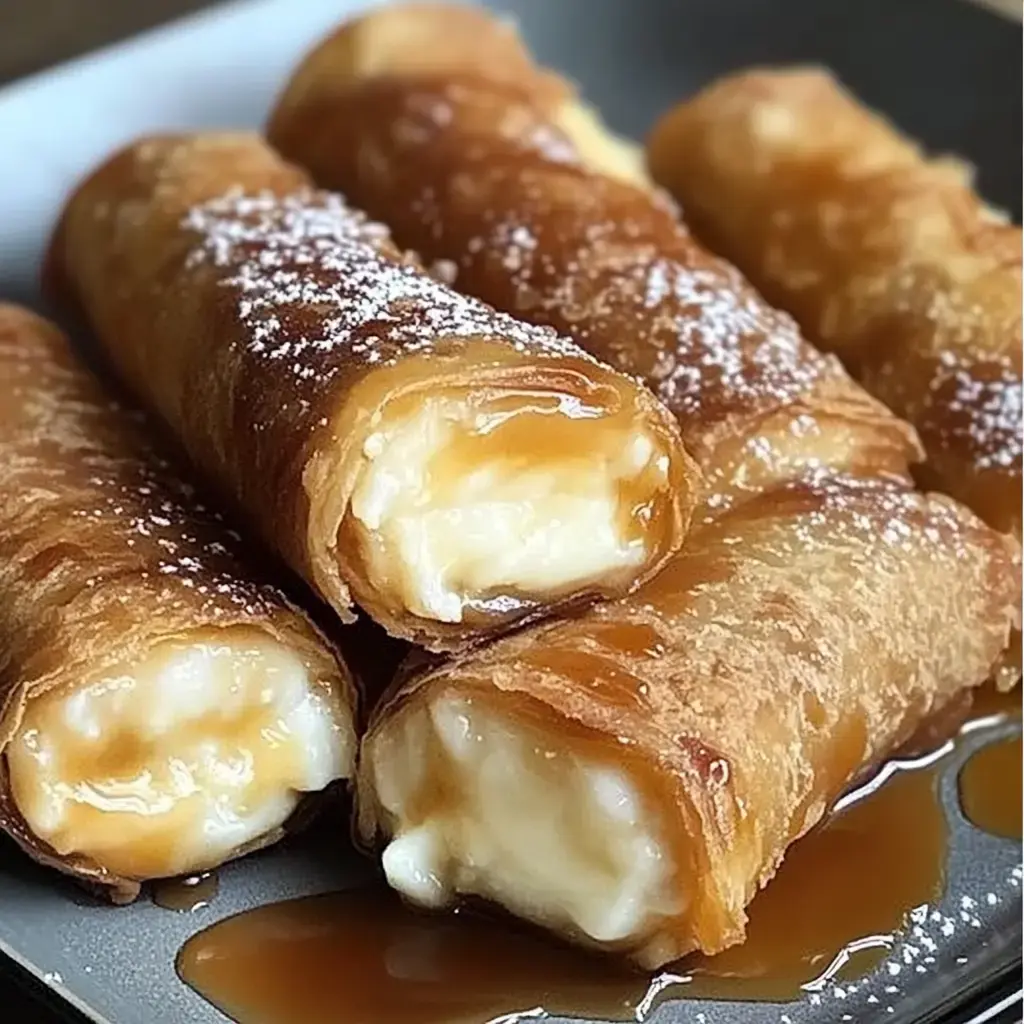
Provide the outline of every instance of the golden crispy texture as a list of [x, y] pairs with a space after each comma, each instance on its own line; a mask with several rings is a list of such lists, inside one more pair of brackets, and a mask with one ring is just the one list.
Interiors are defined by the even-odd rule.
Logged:
[[[355, 693], [349, 673], [314, 626], [272, 584], [243, 564], [238, 535], [198, 502], [192, 488], [180, 480], [169, 463], [145, 441], [142, 418], [116, 403], [72, 356], [63, 334], [35, 315], [10, 305], [0, 305], [0, 754], [16, 732], [27, 702], [46, 691], [73, 688], [138, 658], [161, 641], [243, 624], [293, 649], [310, 667], [310, 675], [331, 702], [354, 709]], [[59, 855], [30, 832], [11, 798], [4, 759], [0, 756], [0, 826], [35, 860], [108, 889], [117, 900], [134, 898], [140, 880], [115, 876], [85, 857]], [[277, 841], [283, 833], [277, 830], [233, 855]]]
[[[557, 120], [567, 104], [551, 87], [549, 73], [525, 73], [526, 56], [514, 34], [477, 9], [393, 6], [344, 27], [316, 50], [309, 60], [326, 69], [322, 90], [314, 90], [302, 65], [295, 80], [308, 83], [296, 100], [291, 86], [271, 120], [270, 139], [286, 156], [309, 168], [317, 182], [338, 189], [390, 226], [399, 242], [433, 259], [452, 263], [458, 287], [520, 317], [565, 331], [602, 360], [646, 379], [679, 421], [686, 443], [717, 491], [754, 486], [761, 477], [792, 472], [789, 460], [821, 459], [817, 441], [789, 425], [804, 412], [831, 426], [826, 444], [844, 449], [833, 461], [866, 472], [900, 474], [920, 453], [914, 433], [856, 386], [833, 359], [823, 357], [801, 339], [792, 319], [768, 307], [731, 266], [701, 250], [665, 203], [610, 175], [590, 170]], [[451, 73], [405, 77], [405, 40], [417, 39], [416, 61], [430, 25], [434, 33], [432, 63], [446, 50]], [[763, 421], [778, 416], [769, 438], [774, 449], [739, 475], [734, 464], [746, 442], [768, 434]], [[340, 72], [358, 39], [381, 48], [354, 63], [377, 69], [366, 80]], [[472, 35], [489, 54], [493, 75], [476, 69], [474, 52], [460, 61], [454, 42]], [[499, 61], [499, 39], [511, 53]], [[385, 75], [386, 56], [399, 71]], [[458, 28], [464, 18], [477, 28]]]
[[506, 720], [538, 729], [556, 751], [568, 747], [588, 762], [626, 769], [654, 820], [655, 834], [674, 861], [673, 890], [686, 910], [618, 949], [651, 968], [695, 950], [714, 953], [743, 940], [747, 904], [776, 871], [789, 845], [814, 826], [848, 785], [912, 736], [924, 720], [956, 701], [966, 686], [982, 683], [1002, 648], [1020, 583], [1002, 539], [949, 501], [929, 499], [894, 482], [834, 476], [779, 485], [721, 515], [712, 526], [696, 529], [662, 575], [628, 599], [596, 606], [579, 619], [533, 627], [405, 683], [379, 703], [364, 740], [358, 782], [360, 835], [367, 844], [386, 837], [388, 816], [372, 784], [373, 745], [416, 701], [437, 701], [452, 693]]
[[[610, 134], [597, 113], [583, 102], [565, 78], [538, 67], [518, 39], [514, 25], [473, 9], [454, 10], [450, 4], [423, 2], [414, 9], [401, 4], [344, 25], [312, 50], [293, 73], [276, 105], [268, 127], [268, 138], [286, 153], [291, 147], [290, 138], [304, 148], [321, 144], [302, 127], [310, 107], [323, 107], [327, 110], [355, 84], [380, 76], [449, 76], [454, 70], [527, 92], [535, 104], [551, 112], [561, 131], [571, 135], [573, 151], [600, 164], [604, 172], [639, 185], [649, 185], [641, 147]], [[550, 140], [557, 148], [559, 140], [556, 135]]]
[[993, 527], [1020, 536], [1022, 420], [1021, 397], [1022, 231], [982, 204], [963, 167], [950, 160], [928, 160], [916, 145], [860, 104], [823, 69], [745, 71], [719, 81], [667, 115], [652, 134], [648, 154], [655, 177], [681, 200], [694, 230], [713, 248], [737, 264], [770, 300], [793, 312], [813, 342], [837, 354], [867, 389], [917, 428], [929, 458], [918, 479], [968, 504]]
[[660, 495], [649, 531], [649, 556], [631, 580], [590, 585], [557, 599], [565, 604], [620, 593], [657, 570], [681, 542], [694, 500], [698, 471], [684, 452], [673, 418], [636, 382], [601, 365], [554, 331], [528, 326], [456, 293], [398, 254], [381, 226], [367, 221], [336, 196], [310, 191], [305, 174], [284, 162], [256, 136], [223, 134], [145, 139], [114, 156], [88, 179], [69, 202], [51, 250], [50, 285], [64, 301], [83, 310], [124, 379], [170, 423], [194, 461], [227, 492], [289, 563], [348, 621], [352, 597], [391, 633], [437, 649], [457, 648], [522, 620], [546, 615], [556, 600], [515, 603], [515, 595], [500, 595], [485, 610], [458, 623], [415, 616], [386, 584], [370, 579], [355, 544], [347, 543], [342, 525], [363, 457], [363, 443], [384, 409], [461, 388], [513, 396], [552, 392], [640, 421], [670, 454], [671, 485]]
[[[401, 681], [374, 714], [364, 753], [408, 704], [455, 690], [525, 720], [599, 758], [631, 766], [665, 828], [687, 910], [659, 925], [666, 935], [638, 937], [625, 951], [649, 964], [699, 949], [712, 953], [743, 939], [746, 903], [776, 870], [789, 843], [814, 825], [851, 779], [883, 758], [926, 717], [987, 677], [1002, 655], [1016, 610], [1020, 578], [1017, 546], [952, 501], [915, 492], [906, 465], [920, 454], [914, 431], [851, 382], [834, 358], [820, 355], [802, 339], [792, 320], [768, 306], [731, 266], [701, 250], [665, 201], [602, 172], [590, 149], [586, 162], [559, 121], [564, 104], [510, 34], [476, 11], [403, 5], [346, 25], [317, 49], [271, 119], [272, 140], [316, 176], [391, 224], [399, 241], [456, 265], [458, 286], [520, 316], [569, 332], [594, 354], [643, 377], [674, 413], [711, 486], [682, 552], [639, 593], [567, 621], [527, 630], [462, 659]], [[360, 832], [369, 841], [386, 826], [365, 776], [360, 781]], [[409, 63], [408, 37], [432, 57], [428, 69]]]

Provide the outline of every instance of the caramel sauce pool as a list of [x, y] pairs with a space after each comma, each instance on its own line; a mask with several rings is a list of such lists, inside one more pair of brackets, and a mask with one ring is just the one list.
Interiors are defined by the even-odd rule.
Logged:
[[407, 910], [395, 895], [381, 888], [317, 896], [272, 905], [228, 919], [191, 939], [179, 954], [178, 969], [184, 980], [236, 1021], [264, 1024], [454, 1024], [489, 1021], [506, 1013], [542, 1007], [550, 1011], [620, 1020], [633, 1020], [632, 1008], [646, 996], [647, 979], [512, 925], [494, 923], [467, 913], [434, 917]]
[[[973, 753], [961, 769], [958, 780], [960, 806], [965, 817], [978, 828], [993, 835], [1018, 840], [1022, 839], [1022, 738], [1018, 735], [992, 741]], [[999, 692], [993, 685], [986, 685], [975, 694], [970, 717], [964, 727], [964, 732], [971, 732], [992, 722], [1004, 722], [1021, 718], [1022, 689], [1019, 685], [1009, 692]]]
[[998, 836], [1019, 840], [1022, 836], [1022, 752], [1020, 735], [990, 743], [971, 755], [961, 770], [958, 781], [961, 807], [965, 816], [980, 829]]
[[829, 821], [793, 847], [773, 882], [751, 903], [748, 942], [714, 958], [690, 957], [652, 978], [603, 958], [578, 951], [509, 921], [493, 921], [469, 912], [435, 917], [414, 912], [385, 890], [363, 890], [306, 898], [263, 907], [226, 920], [193, 937], [180, 951], [177, 970], [185, 981], [229, 1016], [245, 1024], [476, 1024], [541, 1009], [551, 1014], [640, 1021], [662, 1000], [687, 997], [788, 1000], [831, 979], [864, 974], [886, 953], [909, 910], [942, 894], [947, 829], [936, 791], [939, 763], [899, 768], [880, 784], [872, 783], [848, 797]]
[[864, 975], [883, 959], [911, 908], [940, 898], [943, 888], [948, 826], [937, 795], [940, 761], [921, 768], [901, 768], [874, 790], [871, 784], [847, 798], [846, 808], [833, 814], [826, 824], [792, 846], [776, 876], [751, 904], [746, 942], [714, 957], [692, 957], [682, 963], [693, 978], [688, 995], [719, 999], [791, 1000], [834, 979], [850, 979]]

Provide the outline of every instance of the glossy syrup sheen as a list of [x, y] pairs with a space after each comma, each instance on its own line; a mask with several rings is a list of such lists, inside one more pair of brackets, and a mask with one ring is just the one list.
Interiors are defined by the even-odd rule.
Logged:
[[[209, 663], [210, 685], [250, 686], [253, 673], [262, 674], [270, 687], [281, 667], [245, 628], [236, 628], [220, 637], [198, 634], [192, 640], [161, 644], [133, 673], [119, 667], [109, 671], [85, 690], [90, 699], [100, 698], [94, 713], [105, 726], [105, 740], [100, 744], [69, 729], [64, 722], [64, 699], [58, 690], [43, 695], [32, 703], [23, 725], [20, 743], [28, 743], [35, 732], [46, 732], [57, 740], [56, 772], [46, 788], [68, 795], [60, 829], [47, 838], [59, 852], [86, 852], [110, 871], [131, 878], [152, 878], [195, 867], [197, 854], [184, 852], [183, 836], [195, 844], [202, 836], [206, 807], [196, 776], [244, 814], [273, 798], [282, 781], [300, 775], [301, 753], [275, 705], [254, 696], [235, 708], [212, 708], [157, 735], [141, 732], [129, 714], [120, 722], [108, 694], [144, 692], [147, 683], [174, 669], [174, 659], [190, 652], [217, 657]], [[18, 806], [31, 806], [35, 783], [11, 772], [11, 788]], [[209, 775], [204, 756], [215, 743], [221, 774]], [[182, 774], [193, 776], [191, 786], [181, 786]], [[201, 736], [206, 748], [189, 740]]]
[[[958, 789], [961, 808], [966, 818], [979, 829], [997, 836], [1019, 840], [1022, 836], [1022, 759], [1021, 737], [1017, 735], [988, 743], [972, 754], [963, 765], [958, 778]], [[990, 684], [979, 689], [975, 695], [970, 716], [964, 727], [965, 732], [972, 733], [989, 725], [1019, 720], [1021, 716], [1021, 685], [1009, 691], [1000, 691]]]
[[394, 894], [382, 889], [315, 896], [272, 905], [228, 919], [191, 939], [179, 954], [178, 969], [184, 980], [236, 1021], [274, 1024], [469, 1024], [540, 1007], [553, 1012], [631, 1021], [648, 988], [647, 978], [508, 924], [497, 924], [467, 913], [434, 917], [407, 910]]
[[192, 938], [179, 954], [178, 969], [184, 981], [242, 1024], [315, 1024], [338, 1021], [353, 1024], [474, 1024], [540, 1009], [559, 1015], [617, 1020], [641, 1020], [663, 999], [690, 997], [789, 1000], [827, 980], [864, 974], [884, 955], [911, 908], [933, 900], [942, 892], [947, 830], [937, 794], [937, 763], [897, 770], [879, 787], [874, 782], [846, 799], [843, 809], [793, 847], [776, 877], [751, 905], [748, 942], [715, 958], [691, 957], [650, 978], [608, 960], [564, 946], [521, 926], [468, 913], [434, 917], [408, 910], [392, 894], [375, 890], [306, 898], [264, 907], [224, 921]]
[[979, 828], [994, 835], [1019, 840], [1022, 836], [1022, 755], [1021, 736], [1013, 737], [992, 742], [971, 755], [961, 770], [958, 780], [961, 807], [966, 818]]
[[[574, 477], [584, 479], [582, 490], [586, 490], [597, 466], [606, 468], [610, 499], [615, 502], [614, 524], [621, 545], [643, 547], [645, 567], [657, 563], [678, 540], [680, 514], [689, 515], [687, 502], [676, 502], [674, 495], [687, 493], [692, 486], [684, 459], [666, 428], [648, 409], [610, 386], [586, 386], [569, 373], [562, 383], [585, 392], [514, 388], [509, 385], [480, 397], [455, 388], [430, 396], [447, 403], [454, 416], [452, 434], [425, 466], [425, 488], [420, 504], [457, 505], [468, 479], [484, 468], [498, 479], [553, 474], [563, 491], [573, 491]], [[464, 622], [479, 625], [526, 615], [542, 601], [564, 598], [567, 592], [535, 593], [508, 584], [483, 592], [467, 591], [462, 595]], [[388, 402], [385, 421], [395, 423], [422, 412], [423, 395], [418, 392]], [[368, 573], [358, 529], [349, 515], [340, 527], [339, 542], [359, 564], [359, 572]], [[635, 565], [610, 570], [593, 584], [619, 593], [639, 570]], [[641, 436], [653, 446], [646, 465], [629, 468], [620, 465], [624, 451]], [[566, 591], [585, 590], [587, 581], [579, 580]]]
[[948, 829], [938, 795], [939, 761], [922, 768], [900, 768], [875, 790], [870, 783], [823, 826], [791, 847], [777, 875], [750, 905], [746, 942], [714, 957], [693, 957], [684, 963], [693, 978], [689, 993], [715, 999], [793, 999], [803, 989], [814, 990], [835, 979], [860, 977], [883, 959], [911, 908], [935, 901], [942, 894]]
[[473, 430], [461, 430], [431, 463], [431, 486], [441, 495], [456, 493], [467, 475], [480, 466], [502, 467], [510, 476], [538, 471], [560, 471], [566, 484], [577, 472], [592, 473], [594, 464], [604, 460], [610, 464], [620, 459], [624, 448], [643, 434], [655, 446], [655, 455], [645, 468], [618, 482], [618, 526], [623, 542], [647, 541], [649, 549], [660, 549], [665, 542], [662, 514], [671, 497], [668, 479], [656, 456], [666, 456], [665, 440], [637, 410], [626, 403], [616, 411], [563, 394], [526, 392], [488, 402], [477, 411]]

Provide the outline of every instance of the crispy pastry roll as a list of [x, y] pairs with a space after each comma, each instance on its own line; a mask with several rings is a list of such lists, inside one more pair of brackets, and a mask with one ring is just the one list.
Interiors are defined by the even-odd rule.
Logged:
[[382, 703], [363, 742], [358, 784], [358, 833], [366, 843], [381, 842], [388, 882], [414, 902], [440, 908], [467, 894], [485, 898], [583, 944], [623, 953], [652, 968], [697, 949], [713, 954], [743, 939], [747, 904], [776, 871], [788, 846], [815, 825], [842, 790], [971, 685], [983, 682], [1004, 644], [1017, 585], [1004, 539], [947, 499], [931, 500], [893, 482], [825, 475], [775, 487], [719, 515], [713, 525], [696, 528], [669, 567], [635, 596], [593, 608], [581, 618], [532, 628], [407, 682]]
[[302, 795], [351, 775], [355, 753], [354, 692], [348, 672], [313, 625], [274, 588], [242, 564], [237, 535], [201, 506], [170, 466], [142, 440], [142, 420], [113, 401], [75, 360], [59, 331], [26, 311], [3, 304], [0, 320], [0, 824], [33, 858], [82, 879], [110, 887], [115, 898], [130, 899], [145, 879], [203, 870], [276, 840]]
[[591, 352], [643, 377], [676, 415], [710, 485], [681, 554], [638, 593], [565, 621], [524, 631], [449, 664], [406, 675], [378, 707], [363, 743], [357, 788], [359, 835], [382, 844], [390, 883], [418, 902], [439, 907], [466, 893], [483, 897], [578, 940], [656, 965], [696, 949], [713, 952], [743, 939], [746, 904], [774, 873], [789, 844], [813, 826], [850, 781], [879, 761], [930, 715], [985, 679], [1001, 657], [1016, 609], [1019, 574], [1016, 545], [949, 499], [919, 495], [906, 466], [919, 452], [914, 432], [849, 380], [836, 359], [818, 353], [731, 268], [698, 247], [663, 199], [600, 170], [600, 147], [576, 148], [570, 94], [533, 68], [512, 34], [472, 9], [393, 6], [342, 28], [300, 70], [271, 122], [276, 142], [393, 226], [399, 239], [453, 265], [459, 286], [511, 312], [574, 334]]
[[963, 167], [948, 160], [929, 160], [892, 126], [859, 104], [824, 70], [750, 71], [725, 78], [666, 116], [652, 135], [649, 153], [654, 176], [681, 199], [693, 228], [711, 246], [738, 265], [770, 300], [793, 312], [813, 342], [838, 354], [864, 386], [917, 428], [929, 458], [918, 479], [965, 502], [994, 527], [1020, 535], [1022, 420], [1021, 389], [1022, 230], [980, 202]]
[[655, 572], [681, 543], [700, 474], [683, 449], [674, 420], [639, 383], [598, 363], [552, 330], [529, 326], [456, 293], [397, 252], [384, 231], [332, 195], [312, 192], [303, 173], [285, 163], [254, 135], [153, 138], [133, 145], [102, 165], [70, 200], [53, 245], [50, 275], [59, 294], [83, 311], [124, 379], [170, 423], [197, 464], [224, 486], [277, 550], [346, 620], [352, 598], [391, 632], [434, 649], [454, 648], [587, 597], [620, 595]]

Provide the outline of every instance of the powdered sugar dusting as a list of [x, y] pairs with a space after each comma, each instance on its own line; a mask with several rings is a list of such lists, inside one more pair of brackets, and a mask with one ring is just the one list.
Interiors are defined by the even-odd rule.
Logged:
[[749, 289], [735, 270], [723, 264], [706, 268], [690, 269], [675, 261], [655, 260], [642, 269], [643, 306], [657, 315], [660, 310], [671, 318], [677, 344], [671, 363], [658, 383], [658, 393], [681, 416], [697, 416], [711, 395], [723, 404], [786, 404], [812, 388], [825, 369], [825, 363], [802, 340], [792, 319], [770, 309]]
[[421, 186], [422, 197], [409, 210], [433, 253], [459, 260], [459, 286], [487, 297], [513, 295], [515, 302], [506, 306], [535, 323], [544, 323], [569, 334], [595, 356], [645, 380], [684, 423], [699, 432], [729, 414], [758, 415], [812, 392], [821, 378], [841, 373], [837, 365], [806, 344], [791, 317], [768, 306], [733, 267], [700, 251], [672, 215], [654, 204], [635, 220], [610, 216], [615, 203], [625, 205], [617, 184], [579, 169], [569, 172], [580, 176], [578, 192], [545, 187], [545, 178], [516, 166], [515, 180], [499, 166], [489, 165], [453, 175], [446, 191], [432, 181]]
[[[701, 249], [671, 209], [628, 186], [523, 146], [507, 127], [532, 124], [532, 113], [511, 102], [507, 112], [489, 96], [495, 127], [489, 136], [471, 92], [453, 85], [437, 88], [447, 106], [444, 119], [433, 118], [431, 131], [413, 141], [376, 128], [378, 171], [395, 186], [364, 182], [364, 191], [432, 256], [458, 261], [459, 286], [529, 319], [572, 335], [592, 354], [645, 381], [675, 413], [710, 482], [723, 491], [705, 498], [704, 524], [726, 518], [732, 507], [760, 494], [770, 499], [791, 485], [815, 493], [790, 540], [795, 548], [829, 543], [829, 528], [857, 532], [866, 566], [876, 549], [893, 552], [923, 545], [947, 544], [953, 557], [965, 556], [978, 541], [973, 524], [939, 499], [922, 499], [908, 489], [905, 462], [917, 454], [910, 433], [852, 382], [835, 357], [821, 354], [804, 340], [793, 318], [766, 303], [736, 268]], [[868, 497], [853, 473], [870, 475], [873, 466], [894, 476]], [[1004, 388], [992, 419], [1007, 420]]]
[[237, 315], [246, 328], [248, 354], [277, 362], [299, 379], [325, 375], [324, 356], [335, 354], [367, 364], [390, 363], [403, 356], [432, 351], [439, 339], [479, 337], [491, 339], [536, 356], [583, 356], [580, 349], [548, 328], [529, 326], [455, 292], [397, 253], [388, 241], [387, 230], [346, 205], [339, 196], [309, 190], [282, 197], [267, 193], [248, 195], [233, 191], [189, 210], [182, 225], [199, 237], [187, 260], [190, 267], [213, 266], [220, 274], [220, 285], [237, 293]]
[[919, 555], [933, 559], [964, 557], [976, 540], [974, 523], [954, 502], [923, 494], [895, 480], [858, 477], [821, 466], [786, 484], [775, 492], [779, 499], [788, 491], [812, 495], [814, 500], [804, 514], [792, 518], [792, 536], [796, 546], [811, 550], [823, 544], [833, 547], [851, 541], [857, 550], [851, 557], [853, 561], [877, 571], [886, 552]]
[[[143, 439], [151, 428], [138, 413], [106, 398], [88, 374], [58, 354], [60, 350], [18, 335], [0, 339], [0, 364], [5, 385], [2, 415], [4, 457], [0, 462], [0, 517], [8, 526], [12, 569], [31, 581], [41, 537], [53, 536], [51, 577], [62, 589], [62, 602], [69, 605], [75, 593], [88, 594], [92, 604], [138, 604], [144, 590], [142, 612], [151, 614], [154, 606], [166, 615], [184, 614], [198, 624], [216, 621], [226, 614], [267, 615], [281, 609], [279, 591], [241, 568], [241, 537], [200, 501], [193, 487], [180, 478], [170, 463]], [[20, 586], [10, 573], [3, 582], [9, 587]]]
[[925, 428], [945, 447], [953, 447], [970, 453], [975, 467], [980, 470], [1020, 468], [1022, 455], [1022, 384], [1020, 376], [1007, 361], [1004, 365], [979, 367], [965, 361], [955, 352], [948, 350], [940, 355], [930, 386], [932, 402]]
[[[1020, 362], [1021, 330], [1021, 230], [981, 201], [973, 190], [971, 169], [955, 158], [914, 155], [908, 140], [876, 123], [874, 144], [863, 144], [870, 112], [859, 110], [829, 75], [816, 72], [755, 73], [725, 80], [689, 107], [686, 140], [701, 171], [678, 177], [684, 200], [698, 210], [727, 253], [735, 256], [767, 290], [794, 298], [821, 343], [860, 364], [869, 389], [918, 426], [939, 474], [935, 482], [959, 493], [971, 470], [1019, 477], [1022, 454]], [[821, 129], [830, 132], [826, 159], [817, 145]], [[919, 367], [934, 356], [938, 357], [931, 379]], [[747, 158], [760, 163], [744, 175]], [[977, 497], [985, 505], [986, 481]]]
[[[404, 200], [391, 211], [399, 223], [414, 223], [409, 239], [435, 256], [458, 261], [460, 288], [496, 302], [533, 323], [543, 323], [570, 335], [594, 356], [647, 381], [678, 416], [700, 430], [722, 417], [741, 412], [756, 415], [804, 394], [835, 368], [802, 340], [792, 319], [768, 306], [733, 268], [699, 249], [664, 201], [584, 169], [573, 144], [543, 111], [511, 101], [507, 110], [494, 106], [493, 136], [485, 139], [473, 90], [450, 83], [403, 91], [386, 126], [374, 132], [388, 141], [379, 148], [377, 170], [397, 182]], [[425, 112], [444, 107], [444, 117], [425, 116]], [[406, 130], [409, 117], [417, 118], [417, 132]], [[377, 185], [368, 181], [364, 194], [373, 197]], [[559, 138], [559, 147], [537, 141]]]

